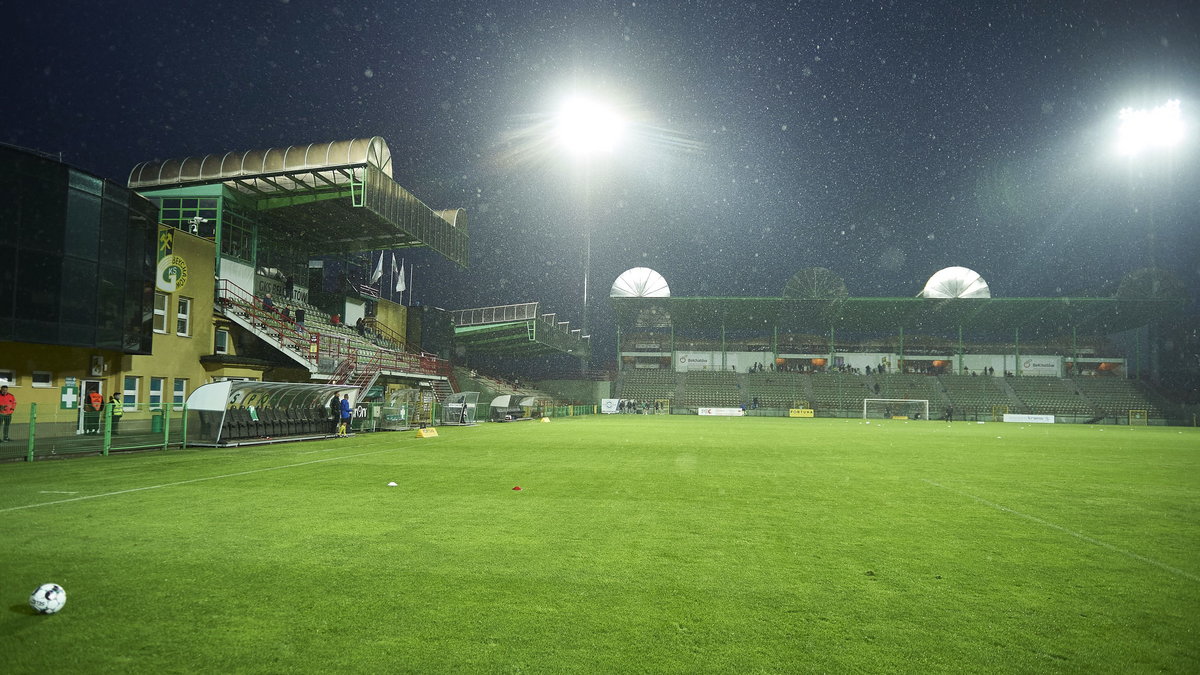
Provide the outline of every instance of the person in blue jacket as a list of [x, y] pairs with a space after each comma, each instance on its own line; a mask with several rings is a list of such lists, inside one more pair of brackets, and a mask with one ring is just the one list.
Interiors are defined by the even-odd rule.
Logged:
[[338, 437], [348, 437], [348, 432], [352, 415], [352, 409], [348, 394], [344, 394], [340, 404], [341, 423], [338, 428]]

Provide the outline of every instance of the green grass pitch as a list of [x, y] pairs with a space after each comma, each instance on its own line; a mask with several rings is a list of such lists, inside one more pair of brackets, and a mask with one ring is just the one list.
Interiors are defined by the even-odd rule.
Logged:
[[[615, 416], [440, 429], [438, 438], [418, 439], [410, 432], [237, 449], [198, 449], [0, 465], [0, 669], [7, 673], [90, 672], [947, 672], [1200, 672], [1200, 434], [1195, 429], [884, 421]], [[64, 585], [69, 601], [57, 616], [33, 616], [27, 595], [43, 581]]]

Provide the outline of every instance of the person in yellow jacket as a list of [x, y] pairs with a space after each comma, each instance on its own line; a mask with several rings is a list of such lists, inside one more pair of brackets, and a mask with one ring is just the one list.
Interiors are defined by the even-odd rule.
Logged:
[[118, 435], [119, 423], [123, 415], [123, 403], [119, 395], [115, 393], [110, 396], [111, 416], [111, 431], [112, 435]]

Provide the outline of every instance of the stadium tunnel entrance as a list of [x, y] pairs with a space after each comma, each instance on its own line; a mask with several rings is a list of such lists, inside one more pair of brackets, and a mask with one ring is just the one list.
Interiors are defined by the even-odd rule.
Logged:
[[188, 418], [189, 432], [189, 445], [206, 446], [232, 446], [329, 437], [335, 433], [333, 399], [349, 394], [353, 406], [360, 388], [339, 384], [322, 384], [250, 381], [222, 381], [199, 386], [187, 399]]

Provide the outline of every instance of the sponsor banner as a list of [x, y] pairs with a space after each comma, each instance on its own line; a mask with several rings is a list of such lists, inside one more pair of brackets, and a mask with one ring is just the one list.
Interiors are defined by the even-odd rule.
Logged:
[[740, 408], [698, 408], [698, 414], [702, 416], [744, 416], [744, 411]]
[[1062, 358], [1058, 356], [1034, 356], [1030, 357], [1022, 357], [1020, 361], [1020, 374], [1024, 376], [1040, 376], [1061, 377], [1061, 370]]
[[1055, 423], [1055, 419], [1054, 415], [1013, 414], [1003, 414], [1003, 422], [1034, 423]]
[[720, 352], [681, 352], [676, 355], [675, 362], [675, 371], [738, 370], [738, 353], [726, 352], [724, 359], [724, 367], [722, 363], [722, 357]]
[[801, 409], [789, 409], [789, 417], [796, 418], [814, 418], [814, 409]]
[[605, 398], [601, 400], [601, 414], [615, 414], [619, 412], [619, 403], [620, 399], [610, 398]]
[[707, 370], [712, 368], [711, 354], [707, 353], [679, 353], [676, 359], [676, 371]]
[[652, 349], [657, 350], [661, 349], [661, 344], [656, 342], [654, 343], [634, 343], [634, 349]]

